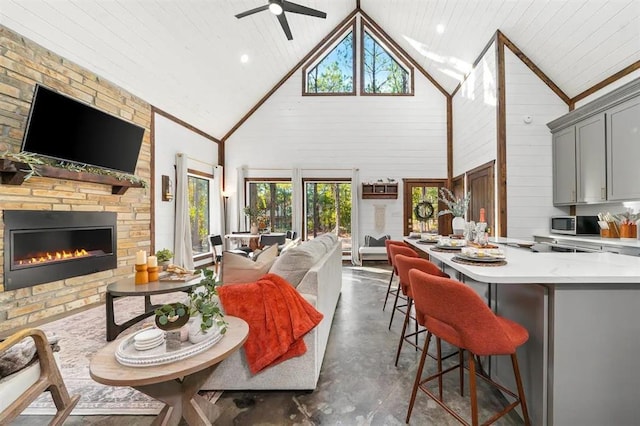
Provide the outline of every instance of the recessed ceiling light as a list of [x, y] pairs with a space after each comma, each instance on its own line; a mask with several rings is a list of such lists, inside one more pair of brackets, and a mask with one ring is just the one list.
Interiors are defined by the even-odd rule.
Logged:
[[244, 55], [241, 55], [240, 59], [241, 63], [247, 63], [249, 60], [249, 56], [246, 54], [242, 54]]
[[437, 33], [442, 34], [444, 33], [445, 27], [443, 24], [438, 24], [436, 27], [436, 29]]
[[269, 3], [269, 11], [275, 15], [279, 15], [283, 13], [283, 8], [281, 2], [280, 2], [276, 0], [271, 0]]

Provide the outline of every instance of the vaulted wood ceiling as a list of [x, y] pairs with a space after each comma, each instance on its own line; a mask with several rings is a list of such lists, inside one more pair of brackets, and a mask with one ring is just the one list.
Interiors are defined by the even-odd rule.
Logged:
[[[267, 3], [263, 0], [0, 0], [0, 24], [89, 69], [167, 112], [218, 138], [222, 137], [284, 76], [319, 42], [358, 6], [355, 0], [293, 0], [300, 4], [325, 11], [328, 16], [325, 20], [292, 14], [287, 15], [294, 39], [288, 42], [274, 15], [263, 12], [238, 20], [233, 15]], [[640, 59], [640, 0], [360, 0], [361, 9], [387, 33], [450, 93], [496, 31], [500, 29], [571, 98]], [[240, 58], [244, 53], [250, 57], [248, 63], [241, 63]], [[439, 23], [445, 27], [441, 35], [436, 29]]]

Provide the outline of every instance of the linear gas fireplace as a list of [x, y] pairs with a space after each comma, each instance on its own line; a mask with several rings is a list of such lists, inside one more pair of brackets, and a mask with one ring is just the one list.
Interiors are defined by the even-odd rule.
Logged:
[[4, 290], [11, 290], [116, 268], [117, 264], [117, 236], [116, 213], [108, 212], [73, 212], [4, 210]]

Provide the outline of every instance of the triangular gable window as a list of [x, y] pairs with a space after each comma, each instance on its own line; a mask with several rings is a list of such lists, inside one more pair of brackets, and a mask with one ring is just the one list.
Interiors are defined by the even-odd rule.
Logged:
[[399, 55], [395, 54], [391, 49], [383, 45], [380, 38], [368, 29], [363, 29], [362, 33], [361, 80], [361, 94], [408, 95], [412, 94], [412, 68], [398, 59]]
[[355, 58], [354, 29], [351, 29], [326, 55], [316, 62], [313, 68], [304, 70], [305, 82], [305, 87], [304, 94], [344, 94], [355, 95], [354, 82], [355, 78]]

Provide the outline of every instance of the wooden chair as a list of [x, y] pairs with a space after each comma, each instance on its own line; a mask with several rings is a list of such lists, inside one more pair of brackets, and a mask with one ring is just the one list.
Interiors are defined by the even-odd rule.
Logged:
[[14, 419], [44, 391], [49, 391], [57, 408], [57, 412], [49, 424], [54, 425], [62, 425], [77, 403], [81, 396], [77, 395], [70, 397], [55, 360], [53, 356], [53, 352], [44, 333], [38, 329], [24, 329], [12, 335], [0, 343], [0, 355], [8, 349], [27, 337], [32, 338], [35, 342], [40, 372], [39, 377], [32, 382], [24, 392], [16, 396], [0, 414], [0, 425], [8, 424]]

